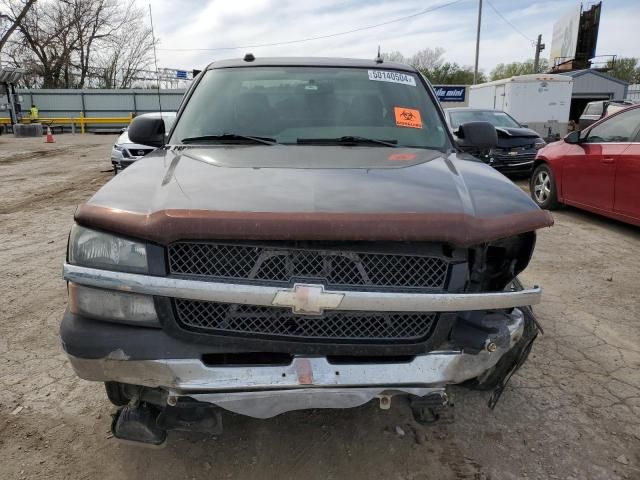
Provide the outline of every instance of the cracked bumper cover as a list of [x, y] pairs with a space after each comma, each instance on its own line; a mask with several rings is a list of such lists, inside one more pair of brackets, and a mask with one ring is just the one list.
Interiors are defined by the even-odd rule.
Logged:
[[199, 358], [170, 358], [150, 360], [133, 360], [124, 350], [117, 350], [102, 358], [81, 358], [68, 352], [70, 361], [79, 378], [94, 381], [113, 381], [164, 389], [176, 397], [184, 396], [210, 403], [235, 412], [260, 418], [267, 418], [286, 411], [310, 408], [346, 408], [361, 405], [378, 396], [402, 393], [423, 396], [435, 393], [444, 396], [444, 386], [451, 384], [457, 384], [479, 376], [498, 362], [500, 358], [521, 339], [524, 327], [524, 316], [521, 310], [515, 308], [507, 319], [508, 341], [499, 342], [495, 351], [483, 350], [474, 354], [458, 350], [443, 350], [415, 356], [410, 362], [370, 364], [332, 364], [324, 357], [295, 357], [288, 366], [208, 366]]

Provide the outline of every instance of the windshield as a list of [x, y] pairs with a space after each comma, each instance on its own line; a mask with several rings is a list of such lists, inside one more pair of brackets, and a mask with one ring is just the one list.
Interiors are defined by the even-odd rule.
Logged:
[[[262, 137], [281, 144], [313, 144], [316, 139], [319, 145], [331, 144], [326, 140], [361, 142], [365, 139], [382, 141], [399, 146], [440, 149], [449, 148], [449, 140], [434, 103], [416, 74], [379, 69], [308, 67], [244, 67], [208, 70], [190, 97], [171, 137], [170, 143], [208, 144], [212, 142], [242, 143], [240, 136]], [[368, 146], [389, 146], [382, 143], [368, 142]]]
[[449, 111], [451, 125], [453, 129], [457, 129], [461, 124], [480, 121], [488, 122], [497, 127], [520, 127], [520, 125], [511, 117], [507, 114], [499, 111], [469, 110], [462, 111]]
[[630, 104], [609, 104], [606, 111], [606, 116], [608, 116], [614, 113], [627, 108]]

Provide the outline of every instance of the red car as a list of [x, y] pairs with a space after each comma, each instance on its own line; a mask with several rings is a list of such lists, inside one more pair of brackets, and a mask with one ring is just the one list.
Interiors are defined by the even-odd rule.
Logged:
[[552, 209], [563, 203], [636, 225], [640, 225], [640, 105], [634, 105], [601, 120], [584, 130], [572, 132], [562, 140], [548, 145], [538, 152], [530, 185], [532, 199], [542, 208]]

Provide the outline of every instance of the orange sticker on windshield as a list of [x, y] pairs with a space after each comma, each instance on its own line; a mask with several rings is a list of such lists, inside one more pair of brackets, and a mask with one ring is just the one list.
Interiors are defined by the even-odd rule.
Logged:
[[418, 110], [400, 107], [394, 107], [395, 115], [396, 125], [401, 127], [416, 128], [422, 128], [422, 123], [420, 113]]
[[395, 153], [391, 155], [387, 158], [391, 161], [410, 161], [415, 159], [416, 155], [412, 153]]

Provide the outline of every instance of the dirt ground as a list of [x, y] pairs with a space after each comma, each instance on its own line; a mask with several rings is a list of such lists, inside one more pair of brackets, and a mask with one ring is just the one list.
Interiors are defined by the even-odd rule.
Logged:
[[55, 144], [44, 144], [42, 139], [21, 140], [0, 136], [0, 333], [0, 479], [115, 479], [294, 478], [315, 479], [376, 478], [416, 480], [435, 479], [640, 479], [640, 229], [571, 209], [555, 212], [556, 226], [540, 232], [534, 259], [522, 279], [527, 284], [540, 283], [545, 289], [543, 303], [535, 309], [546, 333], [537, 341], [527, 364], [512, 380], [494, 412], [486, 406], [488, 394], [453, 388], [455, 422], [427, 428], [414, 423], [406, 404], [394, 401], [391, 411], [380, 410], [374, 402], [352, 410], [293, 412], [266, 421], [225, 414], [225, 433], [218, 437], [196, 434], [171, 434], [166, 448], [158, 450], [122, 445], [110, 437], [110, 415], [114, 411], [100, 385], [76, 379], [59, 344], [58, 329], [67, 298], [61, 274], [67, 237], [75, 207], [111, 178], [109, 155], [114, 136], [59, 135]]

